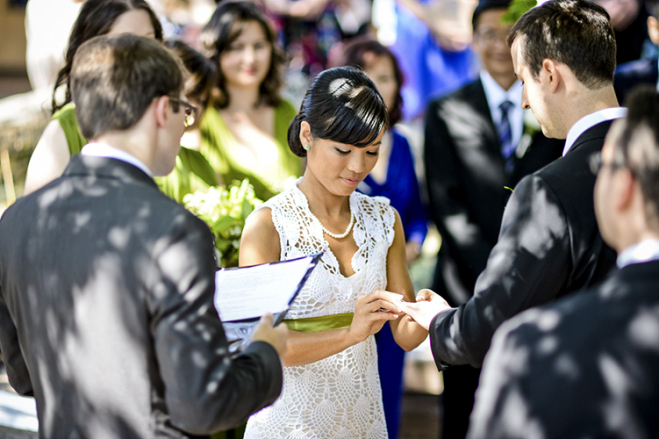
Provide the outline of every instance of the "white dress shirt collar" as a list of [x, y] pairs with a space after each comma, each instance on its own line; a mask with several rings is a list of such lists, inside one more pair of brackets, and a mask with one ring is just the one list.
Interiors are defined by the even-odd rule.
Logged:
[[480, 77], [484, 90], [492, 118], [495, 126], [500, 122], [501, 116], [501, 112], [500, 105], [507, 100], [513, 103], [513, 105], [508, 112], [509, 120], [511, 127], [512, 138], [511, 140], [513, 145], [519, 145], [523, 132], [523, 109], [521, 108], [522, 92], [521, 82], [517, 79], [508, 90], [504, 90], [491, 76], [487, 71], [483, 70], [480, 73]]
[[80, 155], [102, 157], [116, 159], [130, 164], [138, 168], [147, 174], [148, 176], [153, 177], [152, 173], [145, 164], [132, 155], [126, 152], [102, 143], [89, 143], [82, 148]]
[[578, 138], [586, 131], [592, 127], [606, 121], [608, 121], [624, 117], [627, 113], [627, 109], [622, 107], [610, 107], [587, 115], [578, 120], [570, 129], [567, 135], [563, 153], [564, 157], [570, 150]]
[[646, 239], [623, 250], [618, 256], [616, 262], [619, 269], [631, 264], [641, 263], [659, 260], [659, 239]]

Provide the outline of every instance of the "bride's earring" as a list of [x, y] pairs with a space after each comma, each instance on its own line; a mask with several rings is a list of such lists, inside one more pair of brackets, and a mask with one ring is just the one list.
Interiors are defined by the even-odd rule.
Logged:
[[306, 144], [302, 147], [307, 151], [309, 151], [311, 147], [311, 145], [310, 144]]

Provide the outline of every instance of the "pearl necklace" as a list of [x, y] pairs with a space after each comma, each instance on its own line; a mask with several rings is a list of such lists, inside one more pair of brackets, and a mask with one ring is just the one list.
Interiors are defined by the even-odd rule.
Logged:
[[324, 233], [335, 239], [342, 239], [348, 236], [354, 224], [355, 217], [353, 212], [351, 211], [350, 221], [346, 231], [344, 233], [340, 234], [335, 234], [331, 232], [318, 220]]

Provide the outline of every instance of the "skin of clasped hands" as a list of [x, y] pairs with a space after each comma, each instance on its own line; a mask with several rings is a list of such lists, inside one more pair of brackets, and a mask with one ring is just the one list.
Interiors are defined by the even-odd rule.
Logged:
[[374, 291], [374, 292], [360, 296], [357, 301], [354, 314], [353, 319], [348, 331], [349, 337], [358, 342], [364, 341], [371, 335], [375, 334], [380, 331], [384, 324], [389, 321], [398, 319], [403, 313], [399, 306], [402, 303], [403, 295], [386, 291]]
[[416, 296], [416, 302], [400, 302], [396, 305], [403, 313], [408, 314], [406, 318], [416, 321], [419, 325], [428, 330], [432, 320], [436, 315], [452, 308], [444, 298], [430, 290], [426, 289], [421, 289]]

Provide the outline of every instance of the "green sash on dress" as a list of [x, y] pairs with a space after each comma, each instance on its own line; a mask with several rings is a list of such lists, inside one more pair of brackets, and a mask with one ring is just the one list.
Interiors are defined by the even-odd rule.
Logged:
[[313, 333], [333, 329], [340, 329], [350, 327], [354, 314], [355, 313], [344, 313], [342, 314], [330, 315], [326, 316], [297, 319], [284, 319], [283, 321], [288, 327], [288, 329], [305, 333]]

